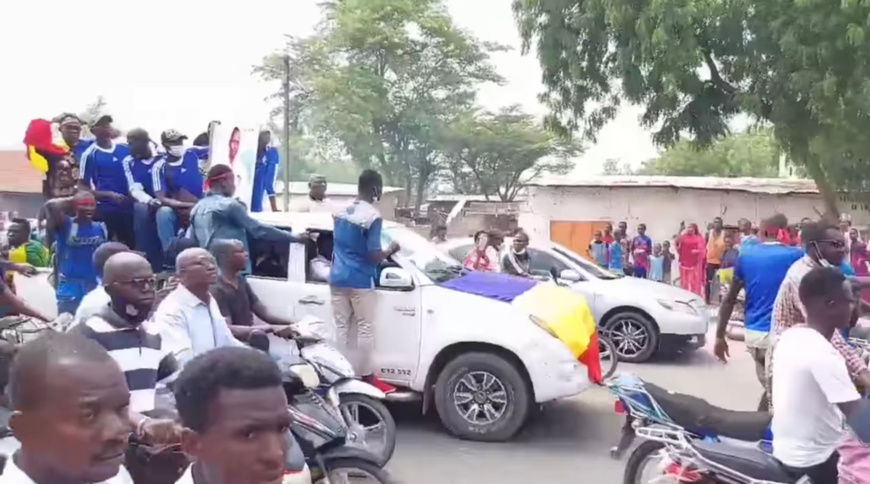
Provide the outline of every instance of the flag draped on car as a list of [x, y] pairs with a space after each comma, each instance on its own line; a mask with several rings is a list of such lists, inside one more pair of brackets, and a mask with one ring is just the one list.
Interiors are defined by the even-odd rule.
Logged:
[[586, 300], [583, 296], [558, 285], [497, 273], [471, 272], [465, 276], [445, 282], [442, 286], [450, 289], [498, 300], [508, 303], [530, 314], [541, 327], [560, 340], [587, 368], [590, 380], [596, 383], [602, 383], [602, 377], [596, 324]]

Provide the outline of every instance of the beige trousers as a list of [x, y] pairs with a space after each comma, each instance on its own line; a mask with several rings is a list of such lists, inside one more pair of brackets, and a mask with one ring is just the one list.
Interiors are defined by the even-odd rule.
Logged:
[[375, 312], [376, 294], [374, 289], [355, 289], [330, 286], [336, 331], [336, 343], [339, 350], [350, 360], [358, 376], [372, 375], [374, 371], [372, 357], [374, 346], [374, 338], [372, 324]]

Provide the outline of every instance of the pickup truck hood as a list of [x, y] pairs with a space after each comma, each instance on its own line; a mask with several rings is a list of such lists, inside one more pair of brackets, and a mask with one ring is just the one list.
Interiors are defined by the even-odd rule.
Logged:
[[660, 299], [665, 299], [683, 302], [688, 302], [692, 300], [700, 300], [701, 298], [697, 295], [681, 288], [646, 279], [642, 279], [634, 277], [624, 277], [612, 280], [601, 280], [600, 285], [607, 291], [615, 291], [636, 292]]

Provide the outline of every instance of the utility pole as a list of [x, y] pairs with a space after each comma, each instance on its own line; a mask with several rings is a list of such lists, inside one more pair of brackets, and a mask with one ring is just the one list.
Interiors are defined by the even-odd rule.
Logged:
[[291, 114], [290, 91], [290, 56], [285, 54], [283, 57], [283, 87], [282, 91], [283, 97], [283, 145], [284, 159], [283, 176], [284, 186], [283, 203], [285, 212], [289, 212], [290, 196], [290, 170], [291, 162], [290, 158], [291, 154], [290, 143], [290, 118]]

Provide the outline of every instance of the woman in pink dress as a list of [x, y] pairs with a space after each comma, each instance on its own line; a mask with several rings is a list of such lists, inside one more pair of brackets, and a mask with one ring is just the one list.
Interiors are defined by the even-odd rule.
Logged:
[[676, 247], [679, 258], [680, 269], [681, 287], [698, 295], [704, 299], [705, 288], [705, 269], [704, 265], [706, 257], [705, 249], [706, 243], [705, 239], [700, 233], [697, 224], [691, 223], [688, 227], [677, 239], [676, 243]]

